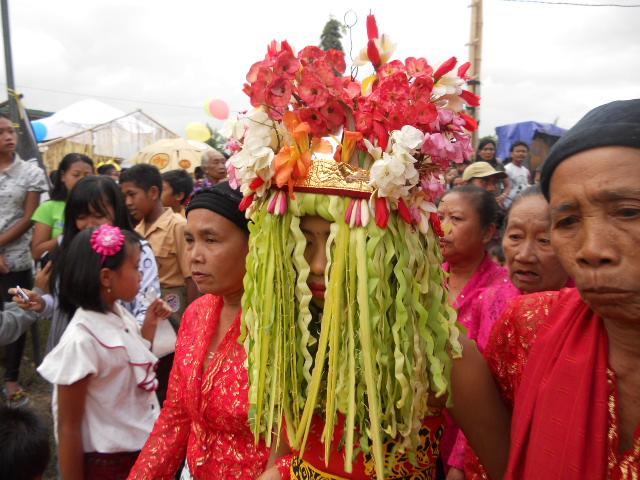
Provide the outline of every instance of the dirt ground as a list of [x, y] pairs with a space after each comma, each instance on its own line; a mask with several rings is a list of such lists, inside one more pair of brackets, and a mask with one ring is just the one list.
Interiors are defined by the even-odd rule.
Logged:
[[[28, 394], [30, 398], [29, 407], [34, 409], [38, 414], [42, 416], [50, 427], [50, 432], [51, 458], [44, 477], [45, 480], [56, 480], [56, 455], [55, 442], [53, 434], [53, 424], [51, 408], [51, 386], [37, 373], [33, 345], [33, 332], [35, 331], [40, 341], [40, 355], [43, 355], [49, 328], [49, 321], [35, 323], [35, 327], [30, 330], [27, 335], [27, 341], [21, 365], [19, 382]], [[4, 349], [0, 349], [1, 365], [4, 365]], [[4, 375], [4, 367], [2, 371]]]

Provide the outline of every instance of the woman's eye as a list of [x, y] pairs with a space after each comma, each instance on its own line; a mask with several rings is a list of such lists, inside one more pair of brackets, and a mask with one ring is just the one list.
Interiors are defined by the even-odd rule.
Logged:
[[578, 220], [577, 216], [569, 216], [562, 218], [558, 219], [555, 223], [555, 228], [566, 228], [570, 227], [576, 223], [578, 222]]
[[517, 241], [522, 239], [522, 236], [517, 234], [512, 234], [508, 236], [509, 239], [513, 241]]
[[550, 239], [546, 238], [539, 238], [538, 241], [541, 245], [546, 246], [550, 245]]
[[640, 209], [634, 208], [622, 208], [617, 211], [618, 215], [624, 218], [634, 218], [640, 215]]
[[188, 244], [192, 244], [193, 242], [193, 238], [189, 237], [185, 237], [185, 242]]

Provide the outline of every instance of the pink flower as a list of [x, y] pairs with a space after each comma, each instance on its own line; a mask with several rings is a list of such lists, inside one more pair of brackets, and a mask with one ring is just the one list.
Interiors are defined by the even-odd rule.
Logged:
[[122, 248], [125, 242], [125, 238], [120, 228], [106, 224], [104, 224], [97, 228], [91, 235], [91, 248], [102, 257], [102, 262], [104, 262], [106, 258], [117, 254]]

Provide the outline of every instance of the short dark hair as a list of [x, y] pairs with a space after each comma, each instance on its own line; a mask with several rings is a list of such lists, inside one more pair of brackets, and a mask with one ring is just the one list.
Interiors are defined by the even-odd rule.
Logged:
[[69, 193], [67, 188], [63, 182], [62, 178], [65, 172], [70, 169], [72, 165], [79, 162], [83, 162], [90, 166], [93, 173], [94, 169], [94, 164], [91, 158], [84, 154], [78, 153], [69, 153], [63, 157], [58, 167], [56, 176], [53, 183], [53, 187], [50, 194], [50, 200], [66, 200]]
[[0, 410], [0, 478], [16, 480], [32, 480], [42, 475], [45, 471], [50, 459], [49, 430], [43, 420], [33, 411], [24, 407], [14, 408], [2, 406]]
[[12, 120], [7, 114], [1, 113], [0, 114], [0, 118], [2, 118], [12, 121]]
[[510, 148], [510, 152], [513, 152], [514, 149], [519, 146], [524, 146], [528, 151], [530, 148], [529, 146], [525, 141], [519, 141], [519, 140], [512, 143]]
[[171, 170], [162, 174], [162, 180], [169, 184], [174, 193], [184, 193], [184, 199], [180, 202], [184, 205], [188, 200], [194, 188], [194, 182], [190, 174], [182, 169], [177, 169], [175, 170]]
[[140, 246], [140, 238], [134, 233], [126, 230], [122, 230], [125, 240], [125, 244], [117, 254], [103, 258], [91, 246], [91, 236], [96, 228], [84, 230], [78, 233], [67, 249], [63, 250], [56, 264], [56, 272], [59, 283], [57, 290], [60, 310], [71, 318], [78, 307], [106, 314], [107, 308], [102, 299], [99, 271], [103, 268], [115, 270], [121, 267], [130, 253], [132, 247], [136, 245]]
[[463, 195], [469, 200], [479, 217], [481, 226], [484, 228], [493, 225], [499, 228], [499, 215], [500, 209], [493, 194], [482, 188], [470, 184], [456, 187], [446, 192], [443, 198], [453, 193], [457, 193]]
[[105, 164], [98, 167], [97, 170], [98, 175], [110, 175], [113, 171], [117, 171], [117, 169], [114, 165], [110, 164]]
[[121, 173], [120, 180], [120, 184], [128, 182], [132, 183], [137, 187], [147, 192], [154, 186], [157, 187], [160, 194], [162, 191], [162, 177], [160, 172], [157, 167], [149, 164], [138, 164]]

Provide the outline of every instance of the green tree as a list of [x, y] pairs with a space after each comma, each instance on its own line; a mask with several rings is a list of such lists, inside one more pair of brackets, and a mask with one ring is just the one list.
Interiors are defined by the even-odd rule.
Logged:
[[320, 36], [320, 48], [324, 50], [337, 49], [335, 50], [344, 51], [341, 43], [341, 39], [345, 30], [345, 26], [334, 18], [330, 18], [328, 22], [326, 23]]
[[217, 130], [216, 130], [207, 124], [207, 126], [210, 131], [212, 136], [204, 142], [212, 147], [222, 153], [228, 153], [226, 150], [226, 144], [229, 139], [223, 135]]

